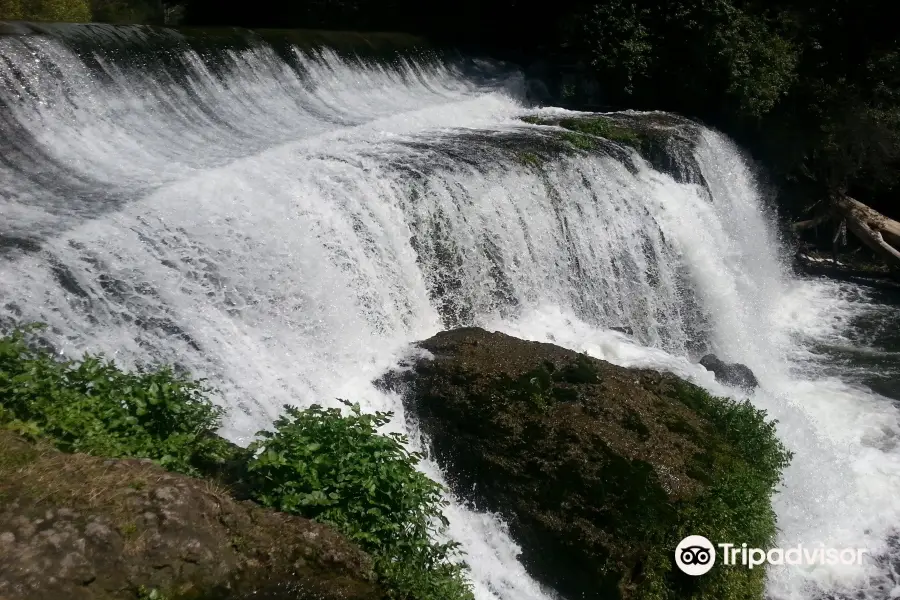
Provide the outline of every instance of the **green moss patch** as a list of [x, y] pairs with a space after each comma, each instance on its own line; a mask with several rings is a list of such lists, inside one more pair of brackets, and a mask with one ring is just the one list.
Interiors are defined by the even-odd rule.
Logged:
[[671, 133], [664, 125], [671, 126], [671, 123], [657, 123], [654, 119], [646, 118], [642, 121], [635, 119], [616, 119], [604, 116], [595, 115], [572, 118], [545, 118], [534, 116], [523, 117], [522, 121], [535, 125], [555, 126], [566, 130], [558, 135], [561, 139], [575, 149], [589, 152], [603, 149], [605, 140], [623, 146], [633, 148], [646, 158], [650, 159], [654, 153], [658, 153]]

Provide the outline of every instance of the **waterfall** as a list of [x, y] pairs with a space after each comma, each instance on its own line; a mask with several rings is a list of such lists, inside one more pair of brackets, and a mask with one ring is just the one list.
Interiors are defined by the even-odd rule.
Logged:
[[[796, 455], [775, 502], [782, 545], [865, 547], [873, 557], [862, 566], [771, 567], [767, 595], [774, 600], [832, 597], [891, 598], [898, 553], [891, 529], [900, 522], [900, 423], [893, 403], [824, 360], [817, 344], [846, 339], [847, 322], [876, 306], [851, 287], [793, 277], [786, 268], [774, 218], [748, 161], [725, 136], [697, 126], [694, 143], [670, 149], [689, 174], [660, 171], [628, 148], [602, 154], [571, 153], [524, 161], [519, 146], [548, 137], [547, 127], [523, 123], [521, 116], [566, 112], [526, 106], [520, 73], [489, 63], [404, 59], [366, 63], [331, 52], [278, 51], [262, 43], [213, 51], [177, 41], [137, 56], [89, 42], [96, 29], [0, 38], [0, 321], [44, 321], [52, 344], [65, 356], [102, 351], [128, 367], [167, 361], [213, 382], [228, 413], [223, 435], [244, 443], [276, 417], [284, 404], [337, 406], [336, 397], [359, 401], [367, 411], [394, 410], [396, 429], [417, 435], [397, 396], [378, 391], [371, 383], [406, 353], [410, 344], [451, 326], [474, 324], [539, 341], [550, 341], [618, 364], [672, 371], [718, 394], [733, 394], [695, 362], [706, 350], [752, 367], [762, 384], [750, 400], [779, 421], [778, 434]], [[451, 534], [466, 550], [478, 600], [552, 599], [524, 572], [501, 518], [451, 501]], [[134, 46], [158, 43], [127, 32], [120, 34]], [[427, 460], [421, 468], [438, 480], [445, 476]], [[632, 327], [633, 337], [610, 329]]]

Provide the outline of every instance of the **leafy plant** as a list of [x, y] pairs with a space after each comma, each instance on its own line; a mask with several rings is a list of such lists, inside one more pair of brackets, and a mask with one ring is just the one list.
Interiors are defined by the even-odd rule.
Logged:
[[339, 409], [326, 409], [316, 405], [304, 410], [285, 405], [285, 414], [276, 421], [274, 432], [263, 431], [249, 449], [254, 455], [247, 468], [250, 488], [257, 501], [264, 505], [332, 524], [374, 556], [378, 573], [395, 598], [419, 598], [433, 600], [471, 598], [472, 594], [463, 574], [464, 566], [454, 561], [459, 552], [457, 543], [438, 543], [432, 540], [443, 536], [448, 523], [442, 512], [444, 505], [441, 486], [415, 469], [422, 455], [406, 451], [407, 437], [396, 433], [381, 435], [377, 430], [391, 421], [392, 413], [362, 414], [359, 405], [341, 400], [351, 410], [345, 417]]
[[98, 356], [86, 354], [80, 362], [59, 361], [45, 350], [32, 348], [27, 342], [27, 335], [39, 326], [31, 325], [0, 338], [0, 425], [32, 438], [43, 437], [65, 452], [82, 452], [99, 456], [148, 458], [171, 470], [198, 476], [212, 465], [223, 462], [232, 450], [230, 444], [214, 434], [224, 412], [205, 397], [212, 391], [199, 380], [192, 380], [176, 375], [167, 366], [155, 371], [131, 373], [120, 370], [113, 362]]
[[0, 19], [14, 20], [19, 19], [35, 21], [66, 22], [91, 22], [91, 10], [87, 0], [0, 0]]

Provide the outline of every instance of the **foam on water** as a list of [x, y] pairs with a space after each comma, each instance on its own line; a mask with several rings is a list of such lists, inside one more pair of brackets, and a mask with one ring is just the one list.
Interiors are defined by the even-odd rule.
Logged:
[[[48, 322], [59, 351], [73, 356], [85, 350], [106, 352], [125, 365], [172, 361], [216, 382], [229, 412], [225, 435], [242, 442], [270, 423], [284, 403], [336, 405], [335, 397], [357, 400], [368, 410], [395, 410], [394, 427], [416, 435], [413, 415], [405, 415], [397, 397], [377, 391], [371, 383], [420, 340], [451, 324], [472, 323], [584, 351], [618, 364], [670, 370], [719, 394], [731, 394], [694, 362], [705, 349], [752, 366], [763, 386], [751, 399], [780, 421], [779, 434], [796, 455], [775, 502], [780, 521], [780, 543], [865, 547], [876, 557], [888, 553], [888, 539], [900, 515], [899, 415], [890, 402], [832, 368], [814, 346], [819, 341], [846, 340], [844, 324], [868, 306], [848, 300], [836, 284], [795, 280], [783, 268], [772, 218], [739, 151], [715, 132], [703, 131], [694, 155], [709, 188], [679, 183], [636, 158], [631, 169], [608, 157], [568, 157], [537, 170], [498, 147], [489, 162], [476, 164], [447, 152], [447, 144], [477, 131], [484, 135], [537, 130], [516, 120], [527, 111], [504, 77], [498, 85], [476, 84], [451, 65], [420, 65], [408, 61], [389, 67], [342, 62], [335, 54], [296, 55], [290, 65], [265, 46], [210, 58], [189, 50], [173, 56], [178, 69], [151, 64], [139, 70], [98, 53], [92, 66], [56, 38], [0, 38], [0, 203], [6, 252], [0, 260], [0, 316]], [[454, 501], [450, 507], [451, 534], [468, 553], [478, 600], [553, 597], [525, 574], [502, 520]], [[820, 591], [883, 599], [894, 585], [889, 561], [871, 560], [861, 567], [772, 568], [768, 595], [779, 600], [815, 598]], [[634, 337], [612, 332], [613, 325], [633, 327]], [[426, 461], [423, 470], [442, 481], [438, 467]]]

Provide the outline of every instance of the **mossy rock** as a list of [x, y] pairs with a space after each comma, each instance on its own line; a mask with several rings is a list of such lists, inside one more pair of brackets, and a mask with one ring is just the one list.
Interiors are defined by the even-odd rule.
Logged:
[[653, 168], [671, 175], [679, 182], [704, 183], [698, 168], [693, 163], [692, 150], [697, 142], [699, 131], [697, 124], [687, 119], [664, 113], [613, 113], [604, 115], [580, 115], [575, 117], [551, 118], [528, 116], [522, 119], [525, 123], [563, 128], [558, 137], [572, 148], [586, 152], [600, 152], [611, 155], [610, 145], [635, 149]]
[[714, 542], [744, 542], [759, 548], [771, 547], [776, 530], [770, 496], [789, 457], [775, 436], [773, 424], [749, 404], [716, 398], [672, 375], [618, 367], [553, 345], [526, 341], [473, 327], [441, 333], [419, 344], [434, 357], [415, 360], [410, 370], [391, 374], [381, 382], [403, 392], [407, 410], [416, 415], [436, 460], [447, 471], [453, 490], [482, 509], [502, 514], [522, 551], [521, 560], [531, 574], [569, 599], [667, 599], [696, 598], [719, 600], [762, 599], [765, 571], [717, 567], [701, 578], [683, 575], [674, 564], [674, 548], [688, 534], [704, 535]]
[[148, 461], [107, 459], [81, 454], [64, 454], [45, 444], [29, 442], [0, 427], [0, 565], [0, 597], [36, 600], [232, 600], [376, 600], [384, 597], [384, 590], [376, 583], [371, 558], [350, 541], [326, 525], [235, 500], [229, 488], [213, 480], [198, 479], [168, 472]]
[[655, 136], [653, 132], [640, 130], [634, 127], [623, 126], [612, 119], [605, 116], [596, 116], [572, 118], [553, 119], [530, 116], [521, 119], [529, 124], [556, 126], [569, 130], [561, 136], [577, 147], [587, 150], [597, 147], [598, 138], [602, 138], [641, 150], [642, 146]]

